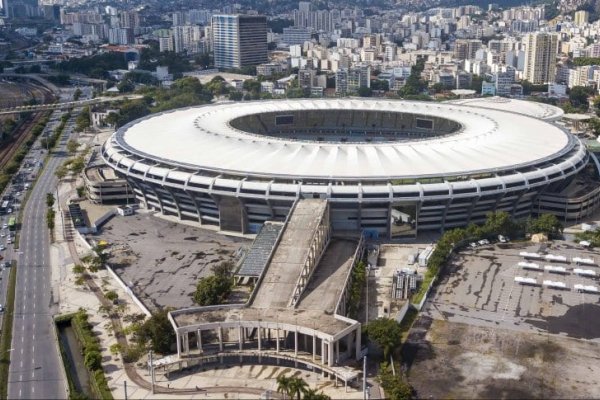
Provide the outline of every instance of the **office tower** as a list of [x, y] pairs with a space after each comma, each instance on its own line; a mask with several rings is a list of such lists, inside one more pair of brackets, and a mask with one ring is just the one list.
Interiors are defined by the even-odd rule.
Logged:
[[539, 33], [529, 34], [525, 36], [524, 41], [526, 48], [525, 54], [524, 79], [534, 84], [542, 84], [554, 82], [556, 71], [556, 57], [558, 49], [558, 36], [553, 34], [537, 32]]
[[212, 29], [215, 68], [240, 68], [246, 66], [252, 66], [267, 62], [268, 58], [267, 39], [267, 25], [265, 16], [236, 15], [215, 15], [212, 19]]

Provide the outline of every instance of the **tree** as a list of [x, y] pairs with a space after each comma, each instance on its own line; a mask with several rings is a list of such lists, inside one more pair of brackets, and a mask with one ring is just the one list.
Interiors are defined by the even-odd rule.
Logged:
[[142, 324], [135, 329], [134, 336], [138, 343], [144, 344], [150, 341], [152, 350], [161, 354], [168, 354], [171, 348], [171, 344], [175, 342], [176, 337], [168, 317], [169, 309], [164, 309], [154, 314]]
[[47, 207], [52, 207], [54, 205], [55, 199], [54, 195], [51, 193], [47, 193], [46, 201]]
[[236, 101], [241, 101], [243, 98], [243, 93], [236, 90], [231, 90], [233, 91], [230, 91], [228, 96], [229, 98], [229, 100]]
[[589, 128], [596, 137], [600, 136], [600, 118], [599, 118], [594, 117], [590, 119], [588, 123]]
[[79, 146], [79, 144], [76, 140], [72, 139], [70, 139], [67, 143], [66, 147], [68, 152], [71, 154], [77, 153], [76, 152]]
[[519, 232], [520, 228], [512, 219], [509, 213], [502, 211], [488, 213], [485, 223], [482, 230], [488, 234], [498, 234], [508, 236], [514, 236]]
[[372, 89], [368, 87], [364, 86], [360, 86], [358, 90], [358, 95], [361, 97], [371, 97], [372, 95]]
[[204, 277], [199, 280], [193, 298], [194, 302], [202, 306], [221, 304], [226, 299], [230, 292], [233, 285], [232, 283], [232, 279], [226, 279], [216, 276], [211, 276], [207, 277]]
[[292, 400], [295, 396], [297, 400], [300, 400], [302, 395], [308, 388], [308, 384], [302, 378], [298, 377], [292, 377], [290, 383], [290, 389]]
[[369, 340], [375, 343], [383, 352], [384, 359], [387, 360], [392, 353], [401, 343], [401, 330], [400, 325], [396, 320], [383, 317], [370, 322], [366, 325], [365, 332]]
[[[390, 366], [386, 361], [380, 365], [378, 377], [380, 383], [385, 392], [385, 398], [392, 400], [410, 400], [413, 396], [413, 391], [409, 384], [399, 375], [394, 375]], [[400, 368], [396, 369], [400, 371]]]
[[593, 89], [587, 87], [581, 86], [576, 86], [570, 89], [569, 96], [569, 100], [572, 106], [581, 110], [585, 112], [588, 109], [589, 105], [588, 97], [593, 93]]
[[542, 233], [548, 236], [549, 238], [558, 236], [562, 233], [564, 228], [562, 224], [555, 215], [551, 214], [542, 214], [537, 218], [529, 218], [527, 221], [527, 232], [531, 234]]
[[82, 94], [82, 90], [81, 92], [80, 88], [78, 88], [74, 91], [73, 95], [73, 99], [74, 101], [78, 101]]
[[309, 388], [304, 391], [303, 400], [331, 400], [331, 397], [327, 395], [322, 392], [317, 392], [317, 390], [315, 389]]
[[276, 378], [277, 388], [277, 392], [283, 394], [285, 399], [288, 396], [292, 397], [292, 378], [285, 376], [287, 375], [281, 374]]
[[196, 291], [193, 296], [193, 300], [198, 304], [204, 306], [219, 304], [225, 301], [225, 300], [230, 293], [233, 287], [233, 274], [232, 274], [234, 266], [231, 262], [223, 262], [212, 267], [213, 276], [204, 277], [199, 280], [197, 286]]

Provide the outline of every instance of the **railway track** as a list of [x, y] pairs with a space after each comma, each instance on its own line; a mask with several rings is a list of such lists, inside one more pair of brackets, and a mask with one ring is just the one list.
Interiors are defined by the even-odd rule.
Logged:
[[[0, 148], [0, 170], [5, 168], [24, 142], [25, 143], [31, 136], [31, 129], [42, 120], [44, 116], [49, 115], [50, 111], [45, 111], [43, 112], [39, 112], [25, 117], [26, 119], [24, 123], [19, 126], [13, 134], [11, 139]], [[43, 103], [52, 103], [55, 99], [54, 94], [48, 89], [44, 87], [38, 86], [37, 89], [43, 96]], [[32, 93], [33, 97], [37, 99], [34, 93]]]

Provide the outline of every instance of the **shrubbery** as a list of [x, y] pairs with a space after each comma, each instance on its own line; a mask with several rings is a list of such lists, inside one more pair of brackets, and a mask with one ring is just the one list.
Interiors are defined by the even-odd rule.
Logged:
[[426, 292], [430, 284], [438, 273], [448, 257], [457, 246], [464, 245], [470, 241], [476, 241], [485, 238], [489, 238], [498, 235], [503, 235], [515, 238], [521, 237], [526, 233], [530, 234], [541, 233], [545, 234], [549, 237], [555, 237], [562, 233], [563, 228], [562, 225], [554, 215], [548, 214], [543, 214], [538, 218], [530, 218], [523, 222], [519, 221], [514, 221], [508, 213], [504, 212], [496, 212], [488, 214], [485, 224], [481, 225], [470, 224], [465, 228], [456, 228], [445, 232], [437, 243], [436, 247], [428, 261], [426, 274], [419, 290], [413, 297], [412, 302], [419, 303]]
[[347, 315], [352, 318], [356, 318], [357, 317], [362, 291], [365, 286], [366, 278], [366, 266], [364, 262], [360, 261], [352, 271], [352, 281], [349, 291], [349, 296], [347, 302]]
[[81, 346], [84, 359], [84, 363], [89, 372], [92, 386], [98, 398], [107, 399], [112, 399], [113, 397], [102, 369], [102, 358], [100, 344], [98, 339], [92, 331], [92, 327], [88, 320], [88, 314], [82, 309], [73, 315], [71, 322], [73, 328]]

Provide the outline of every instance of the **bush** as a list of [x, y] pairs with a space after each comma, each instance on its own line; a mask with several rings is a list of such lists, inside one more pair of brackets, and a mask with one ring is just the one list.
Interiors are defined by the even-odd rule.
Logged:
[[96, 351], [88, 351], [85, 355], [84, 362], [85, 366], [89, 369], [92, 370], [96, 370], [101, 368], [101, 365], [102, 357], [100, 353]]
[[105, 293], [105, 297], [109, 300], [114, 302], [114, 301], [118, 299], [118, 294], [114, 291], [112, 290]]
[[91, 379], [91, 385], [94, 391], [99, 398], [108, 399], [113, 399], [112, 395], [102, 369], [102, 358], [99, 340], [92, 331], [92, 327], [88, 320], [88, 315], [82, 308], [71, 318], [71, 323], [77, 338], [82, 348], [82, 352], [84, 357], [84, 363], [89, 372]]

